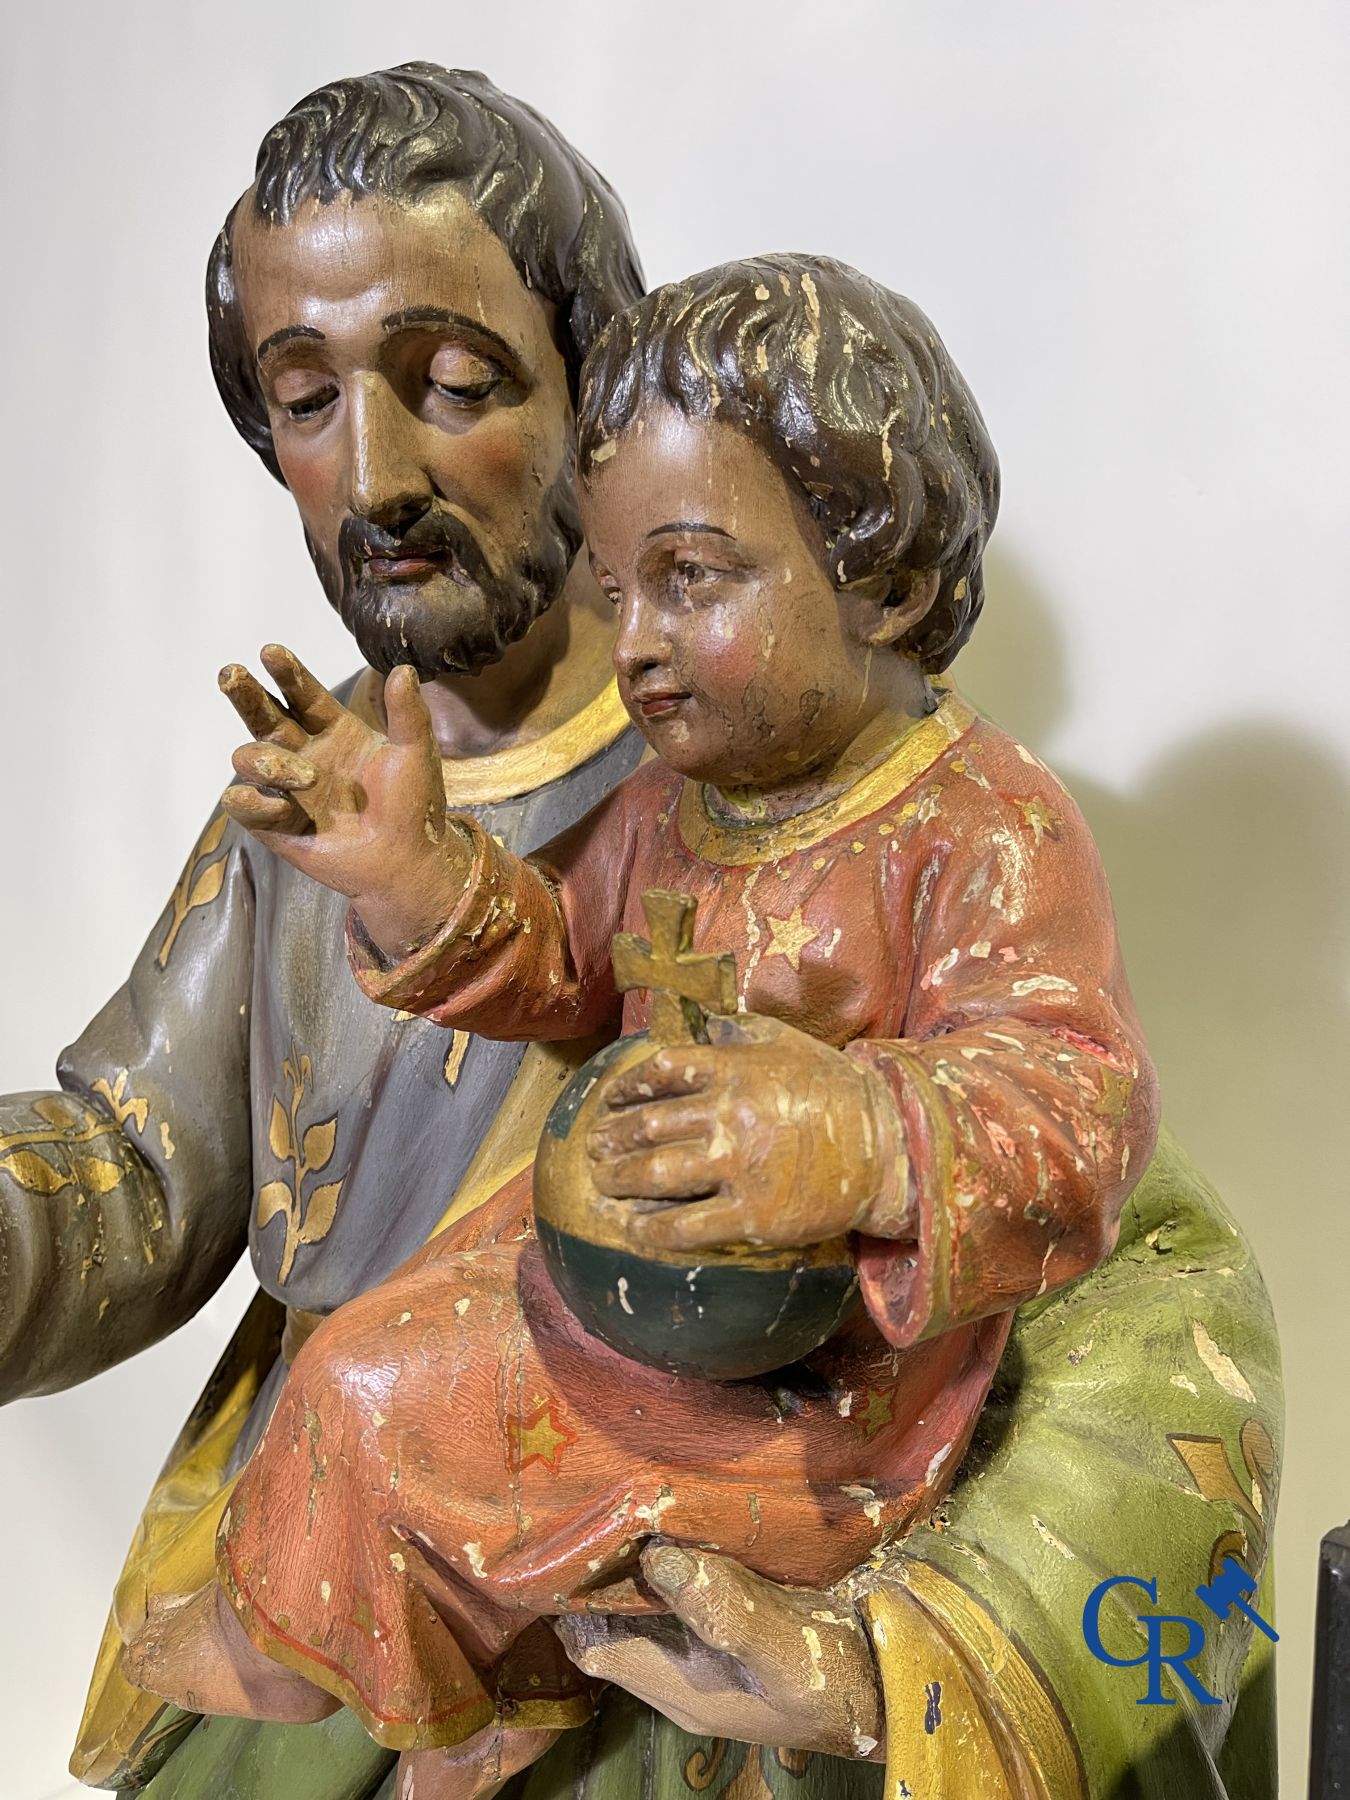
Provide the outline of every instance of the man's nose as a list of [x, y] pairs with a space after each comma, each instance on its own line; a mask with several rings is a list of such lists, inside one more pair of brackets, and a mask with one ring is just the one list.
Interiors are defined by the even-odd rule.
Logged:
[[348, 412], [351, 447], [351, 503], [354, 512], [367, 518], [391, 522], [408, 513], [419, 517], [435, 494], [431, 478], [418, 451], [419, 423], [382, 375], [370, 374], [356, 378], [348, 392]]
[[668, 664], [671, 656], [671, 643], [660, 608], [638, 596], [631, 596], [621, 603], [619, 628], [614, 647], [613, 655], [616, 670], [631, 681], [648, 670]]

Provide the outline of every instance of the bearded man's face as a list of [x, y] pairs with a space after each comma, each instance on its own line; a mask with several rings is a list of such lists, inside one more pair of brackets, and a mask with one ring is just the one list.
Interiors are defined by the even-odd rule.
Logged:
[[563, 360], [553, 336], [551, 308], [523, 285], [506, 250], [454, 189], [440, 186], [411, 205], [374, 196], [307, 202], [285, 226], [259, 220], [246, 196], [236, 217], [232, 247], [235, 282], [267, 407], [279, 465], [303, 519], [307, 543], [325, 589], [370, 664], [383, 672], [407, 662], [423, 676], [476, 672], [498, 658], [559, 595], [581, 538], [573, 491], [573, 419]]

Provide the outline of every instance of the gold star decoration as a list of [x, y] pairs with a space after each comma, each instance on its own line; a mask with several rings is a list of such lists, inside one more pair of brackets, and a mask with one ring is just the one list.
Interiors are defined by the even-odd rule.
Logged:
[[553, 1401], [544, 1401], [522, 1420], [508, 1420], [508, 1434], [510, 1451], [510, 1465], [513, 1473], [519, 1473], [535, 1462], [540, 1462], [552, 1473], [556, 1473], [564, 1450], [576, 1441], [576, 1436], [558, 1419]]
[[892, 1423], [894, 1411], [894, 1391], [869, 1389], [865, 1392], [865, 1403], [857, 1415], [866, 1441], [870, 1441], [882, 1430]]
[[786, 957], [794, 973], [800, 972], [801, 951], [820, 936], [820, 930], [803, 921], [802, 910], [799, 905], [788, 918], [766, 917], [771, 933], [771, 942], [764, 954], [765, 960], [778, 954]]

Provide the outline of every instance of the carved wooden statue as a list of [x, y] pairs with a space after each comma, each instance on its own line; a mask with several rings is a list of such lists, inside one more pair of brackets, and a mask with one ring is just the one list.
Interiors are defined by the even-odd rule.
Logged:
[[[400, 666], [386, 681], [384, 733], [350, 714], [284, 651], [269, 656], [304, 740], [245, 746], [225, 808], [271, 850], [350, 898], [349, 953], [370, 998], [483, 1036], [584, 1040], [615, 1025], [676, 1040], [594, 1060], [553, 1109], [536, 1199], [556, 1253], [562, 1227], [586, 1333], [539, 1255], [528, 1166], [381, 1286], [337, 1313], [302, 1349], [221, 1525], [218, 1581], [150, 1620], [127, 1654], [133, 1678], [176, 1702], [299, 1720], [341, 1701], [387, 1746], [409, 1752], [410, 1781], [446, 1796], [472, 1791], [461, 1748], [484, 1732], [537, 1752], [591, 1703], [548, 1622], [566, 1612], [661, 1610], [637, 1559], [649, 1539], [734, 1557], [769, 1580], [822, 1588], [932, 1514], [964, 1455], [1018, 1306], [1080, 1277], [1103, 1259], [1156, 1136], [1156, 1090], [1126, 986], [1100, 865], [1074, 805], [1035, 757], [972, 713], [942, 679], [981, 609], [981, 558], [997, 505], [997, 468], [976, 406], [924, 315], [853, 272], [822, 260], [767, 257], [659, 290], [603, 332], [583, 371], [579, 428], [583, 518], [593, 570], [620, 615], [615, 661], [627, 710], [659, 753], [535, 858], [520, 860], [447, 802], [417, 674]], [[695, 898], [698, 991], [741, 1016], [691, 1014], [676, 942], [638, 948], [632, 928]], [[808, 1331], [788, 1310], [806, 1280], [843, 1262], [855, 1271]], [[656, 1284], [672, 1252], [699, 1330], [694, 1354]], [[778, 1312], [739, 1297], [768, 1280]]]
[[[623, 213], [605, 183], [538, 117], [478, 77], [418, 65], [321, 89], [275, 127], [211, 260], [212, 363], [235, 425], [295, 496], [321, 580], [366, 660], [334, 696], [279, 647], [263, 655], [281, 700], [236, 666], [223, 682], [253, 736], [128, 984], [61, 1061], [62, 1095], [16, 1096], [0, 1117], [0, 1390], [55, 1389], [125, 1356], [192, 1314], [248, 1240], [263, 1290], [168, 1461], [119, 1584], [74, 1765], [86, 1781], [185, 1800], [233, 1791], [254, 1800], [730, 1794], [1153, 1795], [1268, 1791], [1269, 1694], [1241, 1618], [1214, 1627], [1198, 1670], [1220, 1705], [1154, 1709], [1082, 1644], [1082, 1601], [1101, 1571], [1154, 1574], [1173, 1613], [1227, 1553], [1263, 1572], [1278, 1476], [1279, 1366], [1261, 1281], [1236, 1227], [1165, 1136], [1094, 850], [1073, 804], [1035, 756], [970, 710], [944, 673], [978, 617], [998, 473], [977, 408], [932, 328], [912, 306], [837, 264], [794, 256], [728, 266], [644, 299]], [[844, 1289], [778, 1372], [772, 1316], [726, 1303], [739, 1281], [845, 1268]], [[576, 1257], [574, 1303], [616, 1315], [599, 1336], [562, 1299], [533, 1225], [534, 1151], [553, 1112], [536, 1198], [555, 1262]], [[716, 956], [702, 1021], [630, 941], [643, 933], [655, 962]], [[603, 1037], [649, 1029], [654, 1005], [707, 1042], [614, 1047], [569, 1089]], [[674, 1268], [691, 1299], [651, 1306], [645, 1271]], [[661, 913], [654, 892], [697, 902], [690, 945]], [[1123, 1609], [1105, 1625], [1126, 1654], [1138, 1632]]]

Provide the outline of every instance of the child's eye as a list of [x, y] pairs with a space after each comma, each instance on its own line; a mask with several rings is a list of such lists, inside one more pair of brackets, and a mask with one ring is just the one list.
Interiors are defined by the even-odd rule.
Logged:
[[699, 563], [678, 558], [672, 566], [674, 576], [679, 586], [687, 591], [711, 586], [720, 578], [722, 571]]

